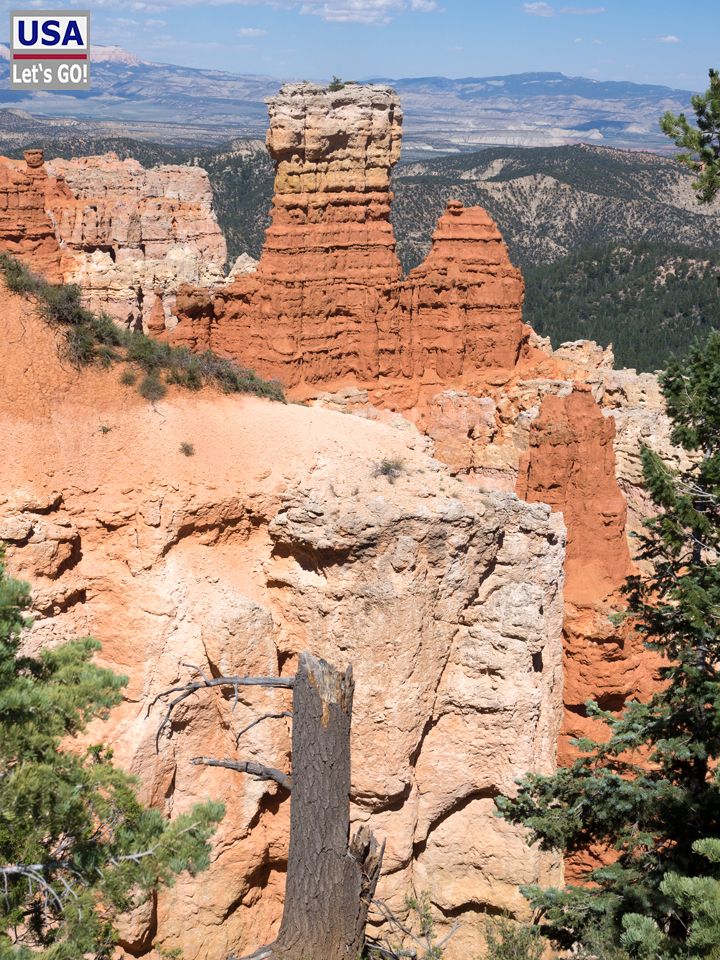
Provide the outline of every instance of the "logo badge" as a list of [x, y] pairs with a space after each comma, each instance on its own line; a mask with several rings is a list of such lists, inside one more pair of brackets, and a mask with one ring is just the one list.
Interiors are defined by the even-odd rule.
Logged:
[[11, 49], [10, 54], [10, 87], [16, 90], [81, 90], [90, 88], [89, 46], [90, 11], [58, 10], [48, 11], [26, 10], [10, 12]]

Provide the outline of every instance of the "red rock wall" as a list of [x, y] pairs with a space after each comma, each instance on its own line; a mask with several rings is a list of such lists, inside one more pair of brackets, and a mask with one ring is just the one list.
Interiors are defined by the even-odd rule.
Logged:
[[60, 249], [51, 220], [46, 210], [45, 195], [50, 182], [44, 168], [42, 151], [26, 151], [24, 162], [4, 160], [0, 164], [0, 250], [18, 258], [29, 268], [43, 275], [52, 282], [62, 280]]
[[609, 616], [626, 605], [620, 589], [633, 569], [626, 533], [627, 506], [616, 479], [614, 442], [616, 421], [603, 415], [588, 389], [578, 386], [567, 397], [545, 396], [538, 417], [531, 426], [529, 449], [520, 462], [517, 492], [522, 499], [547, 503], [563, 514], [567, 530], [567, 547], [565, 568], [564, 673], [565, 716], [558, 749], [559, 761], [567, 764], [575, 754], [570, 739], [586, 735], [602, 737], [604, 726], [587, 718], [585, 703], [594, 698], [605, 709], [620, 710], [628, 698], [648, 696], [654, 682], [654, 661], [631, 628], [615, 628]]
[[352, 383], [389, 396], [401, 410], [417, 405], [419, 392], [436, 392], [443, 384], [477, 379], [478, 371], [513, 368], [518, 358], [523, 338], [521, 315], [523, 284], [519, 271], [513, 267], [497, 227], [485, 211], [452, 202], [439, 222], [428, 259], [403, 281], [390, 220], [390, 173], [399, 156], [401, 112], [396, 95], [386, 87], [352, 86], [334, 93], [306, 83], [286, 86], [270, 104], [268, 147], [277, 167], [272, 216], [258, 270], [215, 292], [189, 291], [179, 306], [180, 323], [170, 338], [197, 348], [212, 348], [284, 383], [299, 398]]

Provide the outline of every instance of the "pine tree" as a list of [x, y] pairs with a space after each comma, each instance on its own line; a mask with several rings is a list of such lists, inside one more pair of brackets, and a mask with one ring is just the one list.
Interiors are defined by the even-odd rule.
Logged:
[[137, 797], [133, 778], [113, 766], [110, 751], [101, 745], [82, 749], [67, 745], [67, 738], [82, 731], [91, 718], [106, 716], [126, 681], [90, 662], [99, 645], [92, 639], [77, 640], [33, 657], [20, 653], [21, 633], [28, 624], [24, 612], [30, 603], [27, 586], [7, 576], [0, 551], [0, 959], [30, 960], [40, 954], [50, 960], [109, 959], [117, 941], [116, 918], [183, 871], [199, 872], [208, 865], [208, 840], [224, 811], [218, 803], [207, 803], [168, 823], [158, 811], [143, 808]]
[[650, 572], [630, 578], [626, 588], [628, 611], [649, 648], [664, 655], [663, 684], [648, 703], [629, 702], [619, 717], [590, 704], [590, 713], [608, 724], [608, 742], [578, 741], [582, 753], [572, 766], [549, 777], [527, 776], [516, 798], [498, 801], [505, 818], [528, 827], [543, 848], [571, 853], [595, 846], [613, 849], [614, 863], [589, 872], [589, 886], [527, 891], [556, 942], [563, 946], [601, 941], [623, 945], [629, 956], [719, 958], [720, 818], [720, 564], [720, 333], [713, 332], [705, 345], [693, 345], [686, 359], [672, 361], [660, 381], [673, 425], [673, 440], [692, 455], [692, 467], [674, 473], [648, 448], [642, 454], [645, 483], [658, 510], [640, 540], [640, 555]]
[[720, 190], [720, 72], [712, 69], [709, 72], [710, 86], [706, 92], [692, 97], [692, 105], [696, 118], [695, 125], [691, 124], [683, 113], [677, 116], [668, 111], [660, 121], [661, 130], [685, 151], [678, 155], [677, 159], [698, 175], [693, 185], [700, 203], [710, 203]]

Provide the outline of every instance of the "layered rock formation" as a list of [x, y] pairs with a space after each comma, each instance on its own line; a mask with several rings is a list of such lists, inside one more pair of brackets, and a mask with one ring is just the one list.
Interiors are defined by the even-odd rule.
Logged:
[[390, 220], [390, 173], [399, 156], [402, 113], [395, 93], [384, 87], [351, 85], [335, 92], [309, 84], [291, 84], [269, 102], [270, 122], [267, 144], [277, 168], [271, 222], [257, 271], [250, 277], [241, 276], [219, 291], [188, 290], [178, 305], [181, 321], [170, 337], [195, 349], [215, 349], [284, 382], [299, 397], [314, 396], [317, 392], [357, 383], [407, 411], [417, 405], [420, 394], [436, 393], [449, 379], [473, 377], [477, 372], [514, 366], [524, 340], [521, 321], [522, 277], [510, 261], [499, 231], [487, 214], [452, 202], [439, 224], [428, 260], [403, 281]]
[[[172, 393], [154, 409], [108, 370], [74, 371], [59, 362], [54, 337], [24, 301], [0, 291], [8, 345], [0, 369], [0, 426], [5, 446], [0, 468], [0, 537], [8, 543], [12, 572], [31, 580], [35, 605], [30, 645], [52, 644], [88, 632], [103, 641], [102, 660], [131, 678], [124, 703], [91, 736], [112, 741], [117, 759], [140, 776], [144, 797], [172, 817], [206, 796], [224, 799], [229, 810], [215, 840], [212, 867], [196, 881], [185, 878], [160, 897], [156, 913], [138, 914], [124, 931], [127, 954], [158, 958], [149, 945], [182, 948], [186, 960], [208, 960], [248, 952], [270, 938], [281, 912], [289, 809], [271, 784], [188, 763], [197, 753], [250, 757], [285, 768], [290, 741], [285, 720], [260, 724], [235, 745], [235, 733], [280, 693], [249, 694], [235, 713], [221, 696], [189, 700], [157, 755], [154, 738], [161, 712], [146, 710], [156, 693], [189, 674], [186, 662], [210, 672], [292, 673], [297, 652], [307, 647], [339, 664], [353, 661], [357, 685], [353, 734], [353, 817], [389, 839], [381, 895], [399, 909], [407, 892], [429, 889], [434, 903], [463, 923], [449, 956], [478, 954], [484, 912], [524, 910], [518, 884], [558, 878], [551, 860], [526, 847], [521, 833], [493, 817], [493, 796], [510, 790], [524, 770], [552, 770], [561, 708], [561, 655], [563, 523], [546, 505], [524, 503], [509, 493], [480, 493], [425, 454], [426, 441], [415, 432], [321, 410], [213, 394]], [[379, 469], [384, 458], [403, 463], [393, 483]], [[182, 456], [181, 442], [193, 442], [195, 457]]]
[[146, 170], [135, 160], [120, 161], [115, 154], [44, 163], [41, 151], [28, 151], [24, 164], [0, 158], [0, 248], [20, 257], [31, 268], [52, 280], [76, 283], [82, 286], [88, 307], [106, 313], [125, 326], [159, 332], [175, 323], [175, 295], [182, 283], [215, 284], [222, 281], [227, 247], [212, 210], [212, 193], [206, 173], [198, 167], [164, 166]]
[[[174, 280], [158, 265], [163, 237], [153, 238], [148, 261], [118, 252], [142, 247], [137, 230], [112, 179], [104, 184], [95, 161], [73, 161], [68, 170], [0, 166], [10, 185], [0, 248], [43, 250], [48, 268], [87, 282], [99, 302], [123, 303], [123, 320], [194, 349], [214, 349], [285, 383], [291, 396], [329, 409], [272, 408], [255, 401], [171, 399], [158, 419], [93, 374], [70, 390], [49, 353], [34, 355], [28, 368], [52, 388], [35, 389], [32, 375], [5, 382], [3, 395], [25, 398], [4, 414], [21, 469], [34, 419], [53, 416], [53, 429], [32, 442], [51, 451], [46, 462], [27, 464], [28, 477], [48, 476], [40, 491], [24, 487], [9, 456], [2, 537], [14, 544], [13, 563], [34, 580], [41, 617], [34, 629], [38, 643], [90, 628], [106, 642], [105, 657], [134, 676], [130, 699], [113, 723], [120, 757], [143, 777], [148, 797], [171, 813], [215, 790], [238, 808], [223, 828], [213, 872], [199, 895], [186, 884], [160, 902], [159, 943], [174, 945], [171, 926], [185, 912], [193, 920], [183, 946], [189, 958], [211, 957], [202, 931], [211, 930], [212, 951], [255, 946], [279, 918], [287, 816], [271, 789], [208, 772], [191, 778], [184, 764], [201, 741], [232, 751], [232, 722], [222, 702], [189, 708], [190, 735], [174, 736], [157, 759], [141, 705], [161, 686], [178, 678], [182, 660], [239, 671], [285, 668], [305, 645], [335, 661], [355, 660], [358, 679], [354, 813], [389, 838], [384, 893], [396, 905], [409, 890], [429, 889], [436, 908], [465, 922], [453, 952], [478, 952], [480, 916], [488, 910], [522, 910], [517, 884], [546, 877], [549, 865], [492, 815], [492, 797], [528, 769], [551, 769], [560, 718], [560, 595], [563, 561], [560, 513], [568, 530], [564, 619], [565, 703], [559, 756], [571, 758], [570, 737], [592, 731], [583, 704], [592, 697], [612, 709], [652, 688], [656, 666], [633, 636], [609, 619], [622, 604], [619, 589], [634, 563], [627, 538], [648, 508], [638, 464], [641, 441], [677, 461], [655, 377], [614, 370], [612, 352], [581, 341], [554, 350], [522, 323], [522, 281], [490, 216], [452, 201], [440, 221], [426, 262], [402, 279], [389, 220], [389, 174], [398, 157], [401, 115], [397, 98], [386, 87], [349, 87], [333, 92], [303, 83], [284, 88], [270, 104], [269, 148], [278, 165], [272, 222], [257, 270], [243, 263], [227, 282], [198, 286], [199, 258]], [[248, 748], [279, 766], [287, 756], [287, 730], [261, 727]], [[164, 210], [154, 175], [118, 164], [112, 176], [138, 178], [139, 209]], [[216, 250], [211, 227], [181, 228], [171, 222], [169, 246], [185, 235], [192, 250]], [[195, 440], [208, 459], [177, 457], [179, 442]], [[88, 412], [111, 431], [76, 436]], [[396, 484], [382, 475], [383, 458], [402, 462]], [[141, 275], [142, 310], [127, 283]], [[59, 245], [52, 247], [47, 211], [53, 209]], [[44, 207], [33, 199], [40, 183], [48, 199]], [[170, 481], [157, 464], [173, 464]], [[31, 210], [23, 236], [23, 203]], [[100, 279], [106, 267], [119, 285]], [[445, 468], [425, 456], [430, 446]]]
[[5, 252], [24, 260], [52, 281], [60, 281], [62, 277], [60, 247], [45, 205], [45, 194], [48, 178], [43, 166], [42, 151], [27, 151], [24, 161], [10, 161], [0, 157], [0, 253]]
[[629, 696], [647, 696], [656, 680], [656, 664], [629, 630], [615, 627], [610, 616], [623, 606], [620, 588], [633, 567], [627, 534], [639, 527], [649, 505], [641, 487], [639, 448], [643, 441], [676, 460], [655, 377], [614, 370], [612, 352], [586, 342], [567, 344], [555, 351], [522, 323], [523, 283], [490, 216], [452, 200], [438, 224], [427, 259], [404, 279], [399, 279], [389, 218], [389, 171], [396, 158], [399, 105], [387, 88], [348, 88], [335, 93], [305, 84], [286, 86], [270, 104], [269, 149], [278, 166], [272, 222], [256, 275], [241, 277], [218, 293], [187, 289], [181, 298], [178, 325], [171, 338], [196, 348], [213, 348], [282, 381], [295, 397], [373, 419], [388, 419], [390, 411], [402, 413], [433, 441], [436, 455], [470, 483], [486, 489], [515, 490], [525, 499], [545, 502], [564, 515], [568, 533], [565, 612], [565, 721], [559, 750], [562, 761], [572, 757], [571, 737], [600, 730], [586, 719], [585, 702], [593, 697], [618, 710]]

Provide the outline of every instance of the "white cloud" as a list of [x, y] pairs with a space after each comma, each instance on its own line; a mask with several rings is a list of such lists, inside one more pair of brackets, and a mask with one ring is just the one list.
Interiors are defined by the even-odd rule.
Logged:
[[[316, 16], [328, 22], [352, 22], [373, 25], [384, 25], [403, 13], [421, 13], [442, 12], [439, 0], [94, 0], [94, 6], [107, 9], [120, 8], [126, 11], [153, 13], [178, 8], [201, 6], [264, 6], [272, 9], [294, 11], [303, 15]], [[37, 2], [48, 4], [48, 0], [37, 0]], [[51, 4], [65, 0], [50, 0]]]
[[599, 15], [606, 12], [606, 7], [587, 7], [567, 6], [561, 7], [558, 11], [550, 4], [546, 2], [527, 2], [523, 4], [523, 11], [531, 16], [549, 17], [553, 17], [557, 15]]
[[527, 2], [523, 4], [523, 11], [531, 16], [550, 17], [555, 16], [555, 11], [552, 6], [545, 2]]
[[438, 0], [304, 0], [299, 4], [291, 0], [285, 0], [283, 6], [294, 8], [299, 7], [300, 14], [318, 16], [329, 22], [353, 22], [374, 25], [383, 25], [388, 23], [395, 17], [405, 12], [435, 12], [439, 10]]
[[656, 38], [657, 42], [668, 44], [676, 44], [681, 42], [679, 38], [674, 35], [670, 34], [668, 35], [660, 36]]
[[606, 12], [606, 7], [585, 7], [567, 6], [562, 8], [559, 13], [569, 15], [584, 15], [593, 16], [602, 14]]
[[[351, 22], [378, 25], [386, 24], [398, 16], [409, 13], [424, 13], [443, 12], [439, 0], [93, 0], [93, 8], [103, 10], [120, 10], [124, 14], [143, 13], [149, 15], [190, 7], [208, 6], [265, 7], [276, 10], [293, 11], [304, 15], [315, 16], [329, 22]], [[66, 0], [26, 0], [25, 5], [47, 7], [67, 6]], [[0, 7], [17, 6], [16, 0], [0, 0]]]
[[237, 32], [238, 36], [245, 38], [258, 38], [267, 35], [267, 30], [259, 28], [244, 27], [239, 29]]

